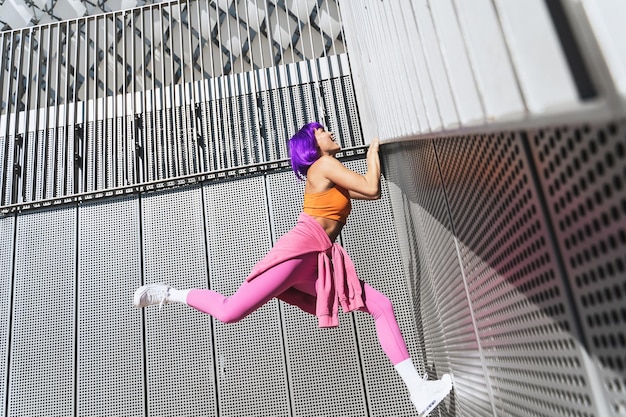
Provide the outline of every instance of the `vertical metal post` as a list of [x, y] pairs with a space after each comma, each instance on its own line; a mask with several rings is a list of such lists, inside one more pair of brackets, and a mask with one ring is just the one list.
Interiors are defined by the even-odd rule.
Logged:
[[189, 101], [185, 106], [186, 110], [186, 120], [188, 128], [185, 133], [188, 137], [188, 149], [190, 172], [197, 173], [201, 171], [199, 160], [199, 150], [197, 141], [198, 133], [196, 119], [196, 109], [198, 101], [196, 94], [195, 67], [196, 60], [193, 53], [192, 8], [195, 3], [197, 6], [197, 0], [191, 0], [186, 3], [187, 18], [186, 25], [186, 36], [188, 49], [187, 52], [190, 60], [189, 62], [190, 78], [187, 82], [185, 89], [188, 89]]
[[[113, 187], [119, 186], [120, 169], [118, 165], [119, 146], [120, 142], [118, 127], [120, 116], [118, 106], [118, 96], [119, 90], [118, 86], [119, 82], [118, 77], [118, 64], [117, 59], [118, 55], [117, 46], [117, 36], [118, 30], [117, 26], [118, 20], [118, 13], [113, 13], [111, 16], [112, 34], [111, 44], [112, 54], [112, 61], [111, 65], [113, 69], [111, 72], [113, 76], [111, 91], [111, 102], [112, 107], [110, 120], [111, 124], [111, 133], [113, 137], [111, 139], [112, 151], [110, 154], [112, 182]], [[107, 52], [109, 48], [109, 41], [107, 37]], [[109, 70], [105, 73], [109, 74]]]
[[[265, 121], [263, 114], [263, 110], [261, 106], [262, 102], [262, 97], [261, 78], [259, 74], [265, 66], [264, 63], [264, 56], [262, 46], [261, 22], [259, 20], [258, 11], [255, 15], [256, 23], [256, 35], [259, 39], [258, 43], [260, 52], [260, 68], [255, 68], [255, 60], [253, 54], [251, 53], [250, 57], [252, 65], [252, 71], [254, 75], [254, 84], [257, 116], [259, 121], [257, 124], [258, 135], [260, 142], [258, 145], [260, 155], [259, 158], [264, 161], [268, 160], [267, 153], [267, 146], [268, 126], [265, 122], [262, 126], [260, 121]], [[266, 17], [265, 15], [266, 25], [266, 31], [269, 23], [269, 13], [265, 7]], [[255, 1], [254, 6], [259, 11], [258, 0], [253, 0]]]
[[186, 175], [192, 172], [190, 163], [191, 153], [191, 148], [189, 138], [189, 127], [187, 124], [187, 107], [188, 103], [187, 94], [187, 86], [185, 74], [185, 63], [182, 25], [183, 27], [182, 10], [182, 6], [180, 0], [171, 4], [171, 7], [176, 7], [178, 11], [177, 15], [179, 19], [177, 23], [178, 29], [178, 45], [175, 45], [175, 38], [172, 32], [172, 53], [176, 52], [179, 56], [180, 60], [180, 78], [178, 79], [176, 91], [179, 98], [174, 110], [177, 142], [180, 144], [180, 175]]
[[[156, 76], [157, 69], [155, 63], [155, 53], [157, 52], [157, 48], [155, 44], [155, 36], [154, 25], [152, 23], [156, 7], [152, 6], [148, 9], [149, 13], [151, 47], [150, 51], [151, 61], [151, 66], [150, 70], [152, 83], [150, 107], [151, 112], [150, 129], [144, 124], [146, 128], [146, 132], [150, 132], [151, 136], [150, 138], [151, 148], [149, 163], [151, 170], [151, 174], [148, 178], [152, 180], [159, 178], [159, 139], [162, 134], [162, 130], [157, 129], [158, 117], [157, 119]], [[159, 90], [162, 92], [162, 88]]]
[[[9, 162], [8, 153], [8, 138], [6, 135], [6, 126], [4, 132], [0, 132], [0, 139], [2, 139], [0, 153], [2, 165], [0, 167], [0, 205], [10, 204], [5, 195], [7, 184], [12, 176], [12, 168], [8, 167]], [[10, 32], [5, 32], [0, 34], [0, 121], [4, 116], [5, 123], [8, 123], [8, 112], [4, 112], [4, 107], [2, 107], [2, 98], [7, 96], [4, 86], [4, 74], [9, 71], [5, 68], [6, 54], [8, 50], [6, 38]]]
[[[145, 54], [144, 45], [143, 18], [141, 23], [140, 36], [136, 35], [137, 29], [136, 24], [136, 20], [139, 16], [143, 16], [143, 10], [132, 11], [131, 22], [131, 31], [132, 35], [131, 52], [132, 65], [131, 72], [132, 81], [131, 116], [132, 129], [134, 137], [133, 145], [134, 147], [134, 160], [133, 183], [140, 183], [146, 181], [145, 170], [145, 119], [146, 110], [145, 99], [147, 88], [145, 81]], [[137, 81], [140, 77], [136, 72], [139, 68], [141, 70], [141, 90], [137, 92]], [[138, 104], [136, 96], [138, 92], [141, 96], [141, 105]], [[137, 42], [141, 42], [141, 48], [137, 48]], [[137, 60], [139, 60], [139, 66], [136, 68]], [[139, 55], [137, 49], [141, 49]]]
[[98, 189], [98, 173], [99, 167], [97, 163], [97, 157], [99, 150], [99, 143], [101, 139], [99, 117], [99, 106], [98, 93], [100, 88], [99, 83], [98, 71], [99, 61], [98, 57], [99, 39], [99, 29], [98, 20], [105, 20], [101, 17], [97, 17], [93, 19], [94, 38], [93, 41], [94, 46], [92, 67], [93, 65], [93, 96], [92, 100], [93, 106], [92, 114], [93, 120], [93, 129], [92, 146], [93, 150], [90, 152], [94, 159], [90, 159], [91, 164], [89, 167], [92, 173], [92, 186], [90, 190], [91, 191]]
[[[198, 82], [199, 98], [196, 102], [194, 110], [194, 118], [196, 125], [195, 133], [199, 155], [199, 168], [201, 172], [207, 172], [209, 168], [208, 151], [207, 153], [208, 132], [206, 128], [206, 117], [208, 105], [205, 78], [203, 39], [203, 25], [201, 17], [201, 13], [200, 2], [203, 0], [196, 0], [193, 2], [196, 6], [196, 13], [198, 29], [198, 41], [200, 76]], [[210, 19], [207, 19], [209, 27], [209, 37], [208, 41], [210, 44]], [[191, 70], [193, 74], [195, 68]], [[194, 81], [194, 91], [196, 89]]]
[[[83, 192], [87, 191], [87, 163], [88, 141], [89, 111], [91, 99], [89, 93], [89, 47], [90, 40], [89, 31], [89, 23], [93, 20], [89, 19], [83, 20], [84, 26], [84, 51], [82, 55], [84, 63], [83, 73], [84, 75], [84, 84], [83, 89], [84, 93], [82, 97], [82, 128], [81, 157], [80, 166], [82, 183], [81, 181], [80, 191]], [[79, 52], [77, 56], [82, 56]], [[79, 68], [78, 63], [76, 68]], [[77, 46], [77, 52], [79, 49]]]
[[54, 154], [52, 159], [53, 187], [53, 198], [62, 195], [61, 189], [64, 178], [60, 178], [63, 174], [62, 170], [63, 162], [61, 157], [63, 153], [63, 147], [62, 136], [59, 132], [59, 126], [62, 120], [60, 108], [61, 103], [60, 98], [62, 63], [62, 29], [66, 27], [65, 22], [60, 22], [54, 26], [56, 29], [56, 36], [54, 48], [57, 52], [56, 57], [55, 80], [53, 107], [55, 116], [53, 125], [51, 130], [54, 138]]
[[[216, 148], [218, 152], [218, 169], [223, 169], [230, 166], [230, 161], [227, 157], [228, 148], [225, 142], [225, 138], [228, 134], [226, 131], [227, 129], [224, 122], [225, 117], [224, 113], [225, 101], [225, 66], [223, 61], [222, 40], [222, 16], [219, 6], [215, 3], [215, 7], [217, 15], [217, 34], [219, 53], [220, 73], [216, 75], [214, 86], [216, 90], [216, 101], [215, 99], [217, 113], [216, 122], [219, 123], [218, 127], [215, 131], [216, 139]], [[218, 107], [221, 101], [221, 107]]]
[[[81, 26], [85, 26], [85, 20], [77, 19], [75, 29], [73, 36], [75, 40], [74, 51], [74, 58], [71, 66], [73, 69], [72, 73], [73, 79], [73, 84], [71, 101], [73, 104], [73, 128], [72, 126], [74, 144], [73, 151], [73, 169], [74, 181], [73, 192], [77, 193], [81, 192], [83, 185], [81, 174], [83, 172], [82, 167], [82, 148], [84, 141], [84, 135], [85, 121], [84, 112], [81, 118], [81, 122], [79, 122], [79, 102], [80, 104], [79, 91], [80, 87], [79, 80], [81, 56], [80, 50], [81, 44]], [[83, 100], [82, 105], [83, 112], [87, 101]]]
[[[32, 185], [32, 192], [30, 198], [33, 201], [43, 197], [43, 192], [37, 192], [42, 189], [38, 173], [41, 169], [42, 173], [45, 166], [43, 158], [39, 152], [43, 145], [44, 147], [45, 129], [40, 129], [40, 121], [42, 113], [45, 109], [41, 109], [40, 100], [42, 87], [42, 65], [41, 65], [43, 45], [42, 40], [43, 28], [34, 28], [32, 35], [31, 42], [37, 46], [33, 48], [33, 57], [30, 71], [34, 74], [35, 78], [32, 82], [36, 85], [32, 94], [34, 98], [34, 139], [33, 148]], [[36, 33], [37, 37], [36, 40], [33, 39]]]
[[[208, 104], [207, 113], [210, 117], [210, 132], [212, 137], [207, 139], [205, 142], [209, 152], [210, 162], [210, 170], [216, 170], [220, 168], [219, 145], [219, 140], [217, 140], [217, 118], [214, 112], [217, 105], [217, 99], [215, 91], [216, 87], [216, 78], [218, 75], [216, 71], [212, 45], [213, 45], [213, 34], [211, 29], [208, 40], [209, 48], [209, 58], [211, 69], [211, 78], [208, 84], [208, 97], [205, 99]], [[205, 2], [210, 22], [211, 7], [208, 0], [201, 0]], [[216, 11], [217, 19], [216, 18], [217, 31], [219, 31], [219, 12]], [[209, 123], [206, 124], [209, 128]]]
[[[13, 37], [11, 48], [11, 63], [9, 67], [10, 71], [9, 75], [10, 79], [8, 100], [7, 105], [7, 123], [8, 133], [6, 137], [13, 137], [13, 175], [11, 201], [14, 203], [18, 203], [19, 191], [23, 173], [22, 154], [24, 142], [24, 137], [19, 131], [19, 100], [20, 82], [19, 78], [21, 73], [20, 68], [23, 45], [22, 31], [15, 31], [12, 33]], [[13, 88], [13, 81], [14, 77], [17, 85]]]
[[[22, 47], [26, 56], [26, 62], [21, 63], [18, 73], [23, 77], [25, 81], [23, 85], [25, 106], [19, 110], [24, 112], [24, 147], [22, 167], [22, 180], [21, 201], [28, 201], [32, 199], [32, 192], [33, 187], [29, 177], [29, 171], [32, 172], [29, 162], [29, 156], [30, 150], [33, 145], [31, 140], [30, 117], [30, 111], [31, 71], [33, 49], [33, 28], [29, 28], [21, 33], [28, 32], [25, 41], [23, 38]], [[36, 132], [32, 136], [36, 136]]]
[[[248, 7], [249, 3], [249, 0], [245, 0], [244, 5], [247, 18], [247, 23], [248, 55], [250, 63], [250, 70], [246, 78], [248, 91], [254, 103], [254, 107], [249, 109], [251, 113], [255, 111], [256, 123], [251, 127], [250, 132], [256, 132], [249, 140], [248, 146], [251, 153], [251, 163], [258, 163], [262, 157], [262, 151], [258, 152], [259, 149], [263, 149], [262, 143], [254, 143], [255, 138], [262, 139], [259, 110], [258, 103], [259, 93], [257, 89], [258, 82], [257, 77], [257, 70], [255, 66], [254, 52], [252, 34], [250, 30], [249, 18], [250, 16]], [[256, 26], [260, 31], [260, 24], [258, 20], [258, 12], [255, 14]], [[259, 31], [255, 32], [259, 37]], [[258, 11], [256, 4], [256, 0], [255, 1], [255, 6]]]
[[[225, 84], [225, 88], [223, 96], [223, 101], [226, 115], [225, 119], [227, 122], [223, 141], [227, 144], [228, 154], [228, 167], [235, 166], [239, 163], [236, 156], [235, 142], [236, 132], [233, 126], [235, 122], [234, 110], [233, 112], [235, 92], [233, 91], [234, 81], [236, 76], [234, 73], [234, 61], [237, 59], [233, 53], [232, 36], [232, 32], [230, 22], [230, 3], [225, 14], [226, 27], [227, 33], [226, 37], [228, 41], [229, 48], [228, 52], [229, 54], [228, 71], [225, 67], [225, 76], [223, 77]], [[224, 37], [220, 37], [221, 45], [224, 45]]]
[[[127, 116], [127, 83], [126, 30], [126, 19], [127, 11], [119, 13], [119, 18], [115, 18], [116, 25], [115, 44], [117, 47], [118, 39], [121, 41], [121, 52], [113, 54], [116, 63], [114, 72], [116, 74], [121, 73], [121, 87], [116, 86], [116, 89], [114, 93], [115, 101], [121, 98], [121, 108], [116, 119], [116, 123], [119, 127], [115, 131], [122, 136], [117, 140], [122, 149], [116, 154], [117, 158], [121, 157], [122, 162], [122, 166], [119, 171], [120, 181], [117, 186], [125, 186], [129, 184], [129, 178], [128, 173], [130, 162], [128, 157], [129, 147], [128, 132], [127, 125], [128, 121]], [[118, 37], [118, 30], [120, 34]]]
[[169, 93], [169, 99], [164, 102], [164, 111], [166, 115], [167, 137], [170, 150], [171, 159], [169, 165], [169, 176], [177, 176], [179, 173], [179, 163], [180, 159], [175, 127], [175, 108], [176, 102], [175, 81], [175, 77], [173, 57], [174, 52], [173, 47], [173, 25], [174, 21], [172, 15], [172, 4], [170, 3], [162, 8], [167, 11], [168, 28], [167, 33], [168, 37], [164, 37], [162, 44], [167, 41], [169, 50], [168, 59], [169, 63], [168, 67], [169, 71], [169, 85], [164, 88], [166, 92], [166, 100]]
[[69, 70], [72, 66], [70, 59], [71, 26], [73, 21], [67, 21], [64, 26], [65, 30], [65, 43], [64, 47], [59, 49], [62, 54], [59, 58], [61, 70], [58, 75], [64, 74], [65, 85], [63, 89], [65, 93], [60, 97], [63, 108], [63, 125], [62, 129], [63, 133], [62, 138], [62, 162], [59, 171], [63, 177], [61, 195], [66, 195], [70, 193], [70, 184], [73, 180], [73, 171], [69, 167], [73, 165], [70, 159], [72, 155], [70, 143], [70, 129], [69, 108], [71, 101], [69, 100], [70, 88], [70, 79], [71, 75]]

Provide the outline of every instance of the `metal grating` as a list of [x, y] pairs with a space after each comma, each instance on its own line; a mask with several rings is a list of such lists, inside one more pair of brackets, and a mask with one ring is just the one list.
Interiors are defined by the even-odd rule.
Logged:
[[626, 187], [626, 121], [621, 120], [606, 124], [548, 128], [528, 132], [528, 137], [557, 239], [558, 245], [580, 319], [579, 324], [585, 339], [581, 341], [593, 359], [600, 376], [596, 387], [607, 399], [607, 412], [612, 416], [626, 416], [626, 302]]
[[[284, 139], [295, 131], [290, 129], [278, 138], [270, 138], [271, 123], [261, 124], [258, 118], [260, 104], [279, 99], [271, 104], [276, 112], [299, 112], [290, 90], [309, 83], [317, 89], [332, 78], [349, 77], [338, 7], [334, 0], [295, 2], [220, 1], [195, 0], [188, 2], [169, 2], [133, 9], [68, 20], [35, 27], [0, 33], [0, 43], [4, 44], [0, 57], [0, 96], [12, 98], [0, 103], [0, 136], [11, 139], [3, 148], [1, 170], [3, 188], [8, 187], [0, 199], [0, 206], [38, 207], [51, 201], [64, 202], [63, 197], [114, 189], [271, 161], [272, 147], [276, 146], [277, 159], [285, 158]], [[357, 127], [353, 91], [336, 92], [326, 85], [324, 93], [333, 96], [319, 101], [316, 115], [341, 113], [339, 117], [351, 127]], [[353, 88], [350, 81], [335, 83], [338, 88]], [[42, 139], [45, 152], [35, 151]], [[10, 0], [3, 5], [16, 6], [15, 1]], [[39, 194], [32, 191], [44, 183]], [[43, 130], [45, 139], [38, 138]]]
[[75, 280], [76, 256], [76, 208], [51, 211], [47, 210], [17, 217], [17, 227], [15, 263], [15, 274], [13, 284], [12, 322], [9, 357], [8, 394], [6, 416], [74, 415], [76, 314], [76, 284]]
[[[263, 133], [266, 139], [264, 154], [266, 160], [277, 160], [289, 157], [286, 144], [288, 140], [305, 123], [317, 120], [323, 120], [323, 110], [320, 98], [319, 86], [313, 83], [309, 83], [290, 87], [265, 91], [260, 94], [259, 112], [261, 116]], [[277, 113], [282, 114], [280, 118], [274, 117]]]
[[435, 144], [466, 279], [474, 318], [493, 395], [496, 414], [527, 416], [558, 415], [590, 416], [596, 413], [594, 399], [590, 390], [584, 355], [575, 323], [575, 319], [550, 241], [550, 236], [520, 136], [510, 133], [500, 133], [469, 138], [463, 137], [436, 140]]
[[[363, 416], [367, 415], [357, 342], [357, 337], [351, 315], [340, 313], [340, 324], [338, 328], [319, 328], [317, 318], [302, 311], [296, 307], [281, 303], [285, 341], [286, 356], [288, 363], [289, 383], [294, 416]], [[294, 226], [302, 207], [304, 183], [297, 181], [293, 171], [273, 174], [267, 177], [274, 240], [286, 233]]]
[[[347, 148], [365, 144], [362, 135], [358, 113], [358, 108], [354, 94], [351, 77], [344, 76], [323, 81], [321, 84], [323, 95], [325, 114], [323, 121], [319, 119], [330, 131], [334, 132], [342, 148]], [[338, 66], [347, 66], [347, 62], [338, 59]], [[344, 68], [342, 72], [347, 73], [348, 69]]]
[[[237, 324], [225, 324], [215, 321], [215, 351], [220, 415], [257, 415], [290, 416], [289, 394], [287, 387], [287, 377], [279, 312], [276, 301], [271, 301]], [[271, 242], [269, 225], [267, 219], [268, 210], [264, 177], [258, 176], [235, 181], [228, 181], [208, 185], [203, 189], [208, 245], [210, 288], [228, 296], [236, 290], [255, 264], [269, 251]]]
[[415, 317], [418, 327], [419, 342], [425, 370], [434, 377], [445, 372], [453, 372], [456, 387], [450, 398], [439, 407], [441, 415], [493, 415], [487, 376], [484, 368], [455, 242], [434, 148], [432, 141], [420, 141], [386, 146], [383, 154], [390, 187], [396, 229], [405, 233], [400, 238], [400, 248], [404, 265], [411, 279], [412, 295], [416, 304]]
[[[180, 416], [217, 415], [213, 331], [210, 317], [198, 313], [183, 305], [169, 305], [160, 310], [156, 308], [145, 310], [145, 368], [147, 393], [147, 416], [175, 415]], [[165, 282], [177, 288], [205, 288], [208, 282], [207, 275], [206, 250], [202, 204], [202, 190], [198, 186], [187, 189], [149, 194], [141, 199], [141, 211], [144, 279], [145, 283]], [[129, 289], [128, 294], [130, 304], [133, 289]]]
[[144, 416], [143, 336], [139, 310], [131, 309], [132, 289], [141, 285], [141, 257], [139, 205], [139, 197], [118, 199], [114, 201], [85, 204], [78, 209], [78, 220], [77, 365], [76, 416], [100, 416], [111, 415]]
[[[272, 69], [235, 75], [205, 85], [214, 99], [192, 106], [188, 103], [172, 107], [157, 103], [157, 107], [140, 114], [77, 123], [66, 127], [50, 128], [40, 132], [28, 131], [26, 140], [11, 137], [3, 149], [6, 166], [2, 173], [5, 191], [2, 204], [5, 212], [96, 197], [107, 191], [123, 189], [131, 190], [133, 186], [166, 181], [174, 178], [199, 176], [214, 171], [248, 166], [287, 158], [286, 140], [305, 123], [314, 120], [325, 122], [340, 138], [343, 148], [363, 146], [354, 94], [350, 77], [344, 74], [348, 65], [345, 57], [331, 57], [313, 65], [319, 68], [329, 67], [318, 74], [306, 73], [304, 69], [313, 63], [291, 64], [280, 70]], [[321, 77], [327, 77], [331, 73], [338, 79], [317, 81]], [[275, 120], [272, 115], [277, 112], [284, 114], [282, 120]], [[9, 168], [16, 156], [15, 176]], [[334, 91], [339, 88], [349, 89], [344, 91]], [[89, 114], [95, 109], [85, 109]]]

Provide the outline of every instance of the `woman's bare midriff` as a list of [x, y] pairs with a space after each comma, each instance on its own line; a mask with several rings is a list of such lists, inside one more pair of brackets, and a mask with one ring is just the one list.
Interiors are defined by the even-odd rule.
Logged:
[[330, 238], [331, 242], [334, 242], [340, 233], [342, 229], [343, 225], [341, 222], [317, 216], [312, 216], [324, 229]]

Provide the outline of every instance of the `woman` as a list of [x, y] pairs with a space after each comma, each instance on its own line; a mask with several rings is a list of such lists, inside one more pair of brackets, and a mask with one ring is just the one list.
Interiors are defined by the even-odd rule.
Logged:
[[141, 307], [171, 303], [182, 303], [227, 323], [237, 322], [260, 307], [274, 297], [297, 306], [306, 312], [317, 315], [320, 327], [338, 326], [338, 304], [346, 311], [360, 310], [373, 316], [380, 344], [409, 390], [412, 400], [421, 417], [427, 415], [449, 392], [452, 386], [450, 376], [446, 374], [439, 381], [426, 381], [419, 376], [413, 365], [388, 298], [358, 278], [353, 264], [345, 250], [335, 241], [346, 221], [351, 209], [350, 199], [378, 199], [380, 195], [380, 167], [378, 138], [373, 140], [367, 152], [367, 172], [363, 175], [345, 168], [335, 157], [340, 148], [331, 132], [326, 131], [320, 123], [308, 123], [288, 141], [293, 171], [300, 180], [305, 180], [304, 205], [296, 226], [277, 241], [265, 258], [255, 265], [251, 273], [237, 291], [230, 298], [209, 289], [177, 290], [165, 284], [153, 284], [140, 287], [134, 294], [134, 306]]

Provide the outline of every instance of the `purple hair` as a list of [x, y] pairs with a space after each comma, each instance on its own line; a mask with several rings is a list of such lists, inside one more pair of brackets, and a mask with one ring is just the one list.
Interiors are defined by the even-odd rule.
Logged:
[[320, 123], [312, 122], [304, 125], [288, 142], [289, 152], [292, 168], [297, 178], [301, 180], [305, 179], [308, 169], [319, 157], [317, 142], [315, 136], [315, 130], [319, 128], [324, 128]]

